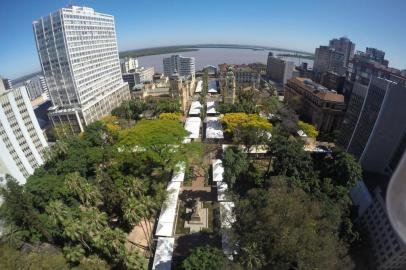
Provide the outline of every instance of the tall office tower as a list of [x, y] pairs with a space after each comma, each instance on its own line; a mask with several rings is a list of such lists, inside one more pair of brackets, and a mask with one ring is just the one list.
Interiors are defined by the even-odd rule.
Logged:
[[128, 84], [122, 81], [114, 20], [113, 16], [96, 12], [91, 8], [86, 7], [70, 6], [59, 10], [33, 22], [33, 28], [40, 61], [53, 105], [49, 110], [49, 116], [53, 125], [65, 124], [75, 133], [83, 131], [85, 125], [89, 124], [108, 114], [124, 100], [130, 99]]
[[26, 87], [28, 95], [31, 101], [38, 97], [45, 93], [46, 96], [48, 96], [48, 88], [46, 84], [45, 78], [41, 75], [36, 75], [34, 76], [22, 81], [15, 84], [15, 87], [24, 86]]
[[344, 55], [344, 66], [347, 67], [349, 63], [349, 61], [354, 55], [355, 48], [355, 44], [349, 39], [345, 37], [342, 37], [338, 39], [333, 39], [329, 41], [329, 47], [335, 49], [335, 50], [343, 53]]
[[381, 50], [379, 50], [375, 48], [368, 47], [367, 46], [365, 54], [369, 59], [379, 63], [387, 67], [389, 63], [389, 61], [385, 59], [385, 52]]
[[121, 69], [122, 73], [129, 73], [137, 69], [138, 69], [138, 60], [139, 59], [130, 57], [131, 58], [127, 58], [121, 59], [120, 60]]
[[5, 89], [8, 90], [12, 89], [13, 87], [11, 80], [6, 78], [1, 79], [0, 77], [1, 80]]
[[195, 74], [195, 58], [193, 57], [183, 57], [180, 55], [172, 55], [172, 56], [164, 58], [163, 59], [164, 75], [169, 77], [170, 76], [174, 74], [178, 74], [180, 76], [194, 76]]
[[12, 176], [21, 184], [25, 183], [26, 178], [33, 173], [35, 169], [43, 163], [43, 156], [47, 143], [43, 133], [39, 126], [26, 91], [24, 86], [12, 90], [6, 91], [4, 85], [0, 79], [0, 171], [0, 179], [8, 174]]
[[406, 113], [406, 87], [384, 79], [373, 77], [368, 86], [356, 83], [348, 105], [347, 111], [343, 122], [339, 144], [345, 148], [348, 152], [359, 158], [361, 166], [365, 170], [382, 174], [391, 174], [395, 168], [396, 153], [399, 152], [399, 148], [404, 148], [404, 144], [406, 129], [406, 122], [404, 117]]
[[345, 60], [344, 53], [343, 53], [327, 46], [321, 46], [318, 48], [316, 48], [315, 53], [315, 57], [313, 66], [313, 70], [317, 73], [320, 74], [324, 72], [331, 71], [332, 71], [339, 74], [343, 74], [344, 72], [344, 58]]
[[269, 53], [267, 61], [267, 76], [272, 80], [273, 80], [278, 83], [285, 84], [288, 80], [292, 78], [294, 67], [294, 63], [291, 61], [285, 61], [281, 59], [274, 57], [273, 57], [272, 53]]

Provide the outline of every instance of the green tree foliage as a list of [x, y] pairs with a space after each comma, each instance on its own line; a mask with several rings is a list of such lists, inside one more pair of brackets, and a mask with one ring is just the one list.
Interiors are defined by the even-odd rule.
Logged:
[[147, 107], [145, 103], [139, 100], [129, 100], [127, 101], [123, 101], [121, 105], [118, 107], [112, 110], [111, 114], [116, 117], [128, 120], [139, 120], [141, 114], [145, 111]]
[[316, 200], [299, 188], [289, 185], [284, 181], [273, 181], [270, 189], [253, 189], [247, 192], [247, 196], [238, 202], [235, 210], [237, 221], [234, 226], [237, 241], [241, 251], [238, 256], [238, 261], [248, 269], [343, 269], [343, 265], [348, 263], [344, 244], [338, 239], [337, 224], [326, 218], [323, 204]]
[[232, 189], [240, 175], [248, 170], [248, 158], [246, 154], [240, 151], [236, 147], [228, 147], [224, 153], [222, 161], [223, 162], [224, 170], [223, 179]]
[[183, 261], [181, 266], [183, 270], [219, 270], [219, 269], [223, 270], [240, 269], [237, 265], [231, 263], [223, 253], [222, 251], [216, 248], [207, 246], [195, 248], [187, 258]]
[[162, 113], [159, 115], [159, 119], [171, 120], [175, 120], [180, 122], [182, 121], [182, 117], [181, 113]]
[[183, 158], [184, 159], [182, 142], [187, 135], [186, 131], [178, 121], [170, 120], [161, 119], [157, 120], [143, 120], [139, 122], [132, 128], [125, 130], [120, 133], [120, 140], [119, 144], [127, 151], [133, 151], [142, 153], [148, 158], [160, 165], [164, 169], [169, 170], [173, 169], [174, 165]]
[[298, 128], [306, 133], [306, 135], [312, 138], [316, 138], [317, 137], [319, 133], [315, 126], [304, 122], [302, 121], [298, 121], [297, 126], [298, 124]]
[[276, 114], [278, 110], [279, 106], [278, 96], [273, 96], [268, 98], [267, 98], [262, 101], [262, 108], [265, 113], [270, 114]]
[[294, 110], [285, 104], [279, 103], [280, 105], [278, 109], [278, 114], [281, 118], [281, 127], [284, 131], [289, 133], [292, 134], [296, 134], [298, 127], [297, 128], [298, 117]]
[[269, 165], [266, 175], [278, 175], [287, 176], [289, 180], [294, 182], [307, 191], [315, 190], [319, 187], [318, 179], [313, 170], [313, 165], [312, 160], [309, 154], [303, 150], [303, 142], [292, 137], [287, 137], [277, 133], [275, 133], [269, 143], [270, 153]]
[[158, 116], [162, 113], [177, 113], [181, 112], [181, 109], [179, 101], [175, 99], [159, 99], [158, 101], [152, 100], [147, 104], [148, 109], [153, 110], [155, 116]]
[[0, 245], [0, 269], [4, 270], [27, 269], [31, 269], [52, 270], [56, 269], [65, 270], [70, 269], [69, 265], [60, 251], [55, 249], [41, 249], [30, 251], [20, 251], [9, 246], [4, 244]]
[[256, 94], [254, 90], [249, 90], [247, 91], [239, 91], [238, 96], [236, 103], [232, 104], [224, 103], [219, 105], [218, 107], [218, 111], [223, 114], [241, 112], [249, 114], [255, 114], [259, 112], [259, 109], [256, 104], [255, 98]]

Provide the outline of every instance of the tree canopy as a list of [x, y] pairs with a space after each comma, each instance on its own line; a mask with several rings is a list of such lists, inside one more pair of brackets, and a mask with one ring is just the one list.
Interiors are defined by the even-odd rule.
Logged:
[[303, 130], [306, 134], [308, 136], [312, 138], [316, 138], [317, 137], [319, 133], [315, 126], [304, 122], [299, 120], [297, 124], [299, 129]]
[[238, 261], [249, 269], [342, 269], [343, 265], [349, 263], [345, 251], [344, 244], [338, 239], [337, 224], [327, 218], [323, 204], [316, 200], [299, 188], [288, 185], [286, 181], [273, 181], [270, 189], [253, 189], [247, 192], [247, 196], [237, 203], [235, 211], [237, 220], [234, 227], [238, 244], [241, 251], [238, 256]]

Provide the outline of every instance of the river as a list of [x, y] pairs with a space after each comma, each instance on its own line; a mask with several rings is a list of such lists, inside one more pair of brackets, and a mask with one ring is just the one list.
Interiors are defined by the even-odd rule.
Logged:
[[[236, 49], [232, 48], [199, 48], [198, 51], [194, 51], [177, 53], [173, 53], [174, 54], [179, 54], [186, 57], [195, 57], [196, 71], [201, 70], [204, 66], [211, 65], [218, 66], [216, 65], [224, 63], [233, 64], [247, 64], [257, 62], [266, 64], [269, 50]], [[165, 54], [146, 56], [138, 58], [140, 66], [149, 67], [154, 66], [156, 72], [163, 72], [163, 58], [172, 55], [170, 52], [169, 54]], [[300, 59], [296, 57], [280, 57], [285, 60], [292, 61], [297, 65], [299, 65], [303, 62], [308, 62], [308, 67], [312, 68], [313, 64], [313, 60], [305, 59]], [[279, 53], [290, 53], [285, 51], [272, 51], [275, 55]]]

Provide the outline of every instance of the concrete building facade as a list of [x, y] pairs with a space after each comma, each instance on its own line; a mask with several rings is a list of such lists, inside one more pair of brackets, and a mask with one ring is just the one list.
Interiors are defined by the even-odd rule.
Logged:
[[313, 67], [314, 72], [320, 74], [324, 72], [331, 71], [339, 74], [343, 74], [344, 70], [344, 64], [345, 58], [343, 53], [327, 46], [321, 46], [315, 50], [315, 57]]
[[382, 174], [391, 174], [395, 166], [393, 164], [393, 158], [399, 147], [404, 148], [403, 143], [406, 131], [406, 122], [404, 117], [406, 113], [406, 87], [384, 79], [373, 77], [368, 86], [362, 85], [360, 82], [355, 84], [350, 100], [339, 140], [339, 144], [352, 154], [359, 159], [363, 169]]
[[344, 115], [345, 105], [344, 100], [344, 96], [328, 89], [316, 83], [309, 79], [298, 77], [297, 78], [293, 78], [287, 81], [285, 85], [284, 98], [298, 112], [300, 116], [308, 122], [310, 122], [316, 126], [319, 131], [330, 132], [340, 128]]
[[49, 97], [48, 93], [48, 89], [44, 76], [40, 75], [36, 75], [22, 82], [18, 83], [15, 84], [15, 87], [24, 86], [27, 90], [28, 95], [31, 101], [32, 100], [33, 100], [45, 93], [47, 97]]
[[8, 174], [15, 178], [20, 184], [24, 184], [27, 177], [33, 173], [36, 168], [43, 164], [44, 160], [44, 151], [48, 145], [41, 129], [39, 126], [33, 110], [25, 87], [21, 86], [13, 90], [5, 91], [5, 86], [0, 82], [0, 165], [0, 178], [4, 178]]
[[124, 100], [131, 98], [127, 83], [122, 81], [114, 20], [113, 16], [96, 12], [91, 8], [85, 7], [71, 6], [66, 8], [62, 8], [33, 22], [33, 29], [40, 61], [53, 106], [49, 109], [49, 116], [53, 124], [66, 124], [75, 133], [82, 131], [84, 126], [93, 122], [108, 114]]
[[337, 38], [329, 41], [329, 47], [339, 52], [343, 53], [344, 60], [343, 58], [344, 67], [346, 67], [349, 65], [349, 61], [353, 58], [355, 49], [355, 44], [349, 39], [345, 37]]
[[172, 55], [172, 56], [164, 58], [163, 57], [163, 61], [164, 75], [169, 77], [175, 74], [177, 74], [180, 76], [194, 76], [195, 74], [195, 58], [193, 57], [183, 57], [180, 55]]
[[152, 82], [153, 82], [153, 78], [155, 71], [154, 67], [152, 67], [146, 68], [142, 67], [134, 70], [128, 73], [124, 73], [122, 74], [123, 80], [129, 84], [129, 88], [132, 89], [135, 85], [143, 83]]
[[281, 59], [274, 57], [273, 56], [271, 52], [268, 56], [267, 63], [267, 74], [268, 78], [278, 83], [284, 84], [288, 81], [287, 80], [292, 78], [294, 69], [295, 67], [294, 63], [291, 61], [285, 61]]
[[130, 57], [131, 58], [126, 58], [120, 59], [120, 66], [123, 74], [124, 73], [129, 73], [137, 69], [138, 69], [138, 60], [139, 59]]

